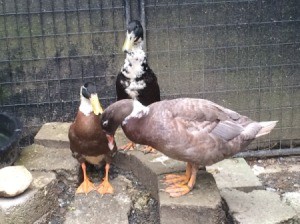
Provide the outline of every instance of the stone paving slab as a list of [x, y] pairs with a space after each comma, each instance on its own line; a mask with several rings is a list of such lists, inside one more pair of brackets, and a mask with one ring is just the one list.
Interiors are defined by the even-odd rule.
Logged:
[[45, 219], [45, 216], [49, 215], [53, 208], [57, 207], [58, 201], [57, 203], [56, 184], [57, 184], [56, 175], [52, 172], [41, 172], [36, 171], [32, 172], [33, 177], [33, 181], [28, 189], [22, 194], [16, 197], [12, 198], [0, 198], [0, 224], [23, 224], [42, 223], [42, 220], [39, 219]]
[[151, 193], [154, 198], [158, 200], [158, 176], [162, 174], [181, 171], [185, 171], [185, 163], [169, 159], [163, 163], [156, 160], [164, 156], [160, 153], [152, 154], [153, 153], [145, 154], [139, 151], [131, 151], [129, 152], [118, 152], [114, 159], [114, 164], [118, 167], [122, 169], [130, 170], [139, 180]]
[[[235, 223], [240, 223], [245, 224], [252, 223], [256, 212], [263, 210], [262, 214], [267, 213], [261, 220], [267, 220], [266, 224], [281, 223], [290, 223], [294, 222], [296, 213], [291, 207], [280, 201], [279, 196], [275, 194], [277, 193], [257, 190], [261, 188], [261, 184], [253, 173], [251, 169], [243, 159], [233, 159], [225, 160], [207, 168], [213, 175], [217, 183], [217, 186], [211, 174], [203, 171], [199, 171], [198, 178], [195, 189], [187, 195], [177, 199], [171, 198], [163, 192], [158, 191], [159, 188], [164, 188], [159, 181], [164, 174], [181, 171], [185, 171], [185, 163], [170, 159], [160, 153], [154, 154], [144, 154], [139, 146], [137, 150], [124, 153], [119, 151], [114, 159], [114, 163], [119, 167], [123, 169], [131, 170], [134, 174], [160, 203], [160, 211], [161, 223], [222, 223], [226, 220], [224, 212], [222, 208], [222, 200], [218, 188], [222, 190], [222, 196], [228, 205], [230, 214], [233, 216]], [[72, 164], [78, 168], [78, 162], [71, 157], [70, 149], [65, 147], [68, 143], [67, 131], [70, 124], [60, 123], [52, 123], [43, 126], [35, 139], [36, 143], [40, 144], [40, 147], [35, 146], [24, 153], [21, 157], [28, 157], [24, 160], [32, 160], [26, 164], [34, 169], [41, 169], [58, 170], [64, 168], [73, 160]], [[96, 207], [100, 210], [106, 211], [105, 203], [112, 201], [112, 205], [108, 205], [107, 211], [116, 210], [119, 202], [114, 196], [105, 196], [99, 200], [93, 200], [100, 195], [93, 193], [87, 197], [76, 196], [72, 206], [76, 209], [70, 211], [67, 216], [71, 223], [76, 223], [75, 220], [81, 217], [80, 223], [84, 223], [91, 217], [98, 217], [103, 222], [100, 215], [94, 207]], [[118, 130], [115, 137], [118, 147], [128, 142], [122, 131]], [[48, 161], [59, 159], [62, 154], [67, 164], [59, 166], [56, 162], [45, 165]], [[279, 209], [285, 210], [281, 215], [282, 219], [277, 217], [273, 218], [268, 215], [273, 209], [277, 214]], [[54, 145], [49, 152], [42, 151], [41, 145], [48, 146]], [[123, 216], [114, 223], [127, 223], [128, 219]], [[72, 176], [78, 176], [78, 172], [74, 170]], [[46, 157], [44, 161], [40, 162], [38, 158]], [[69, 170], [73, 170], [73, 165], [71, 165]], [[126, 190], [121, 190], [121, 192], [126, 194]], [[123, 211], [128, 211], [125, 205]], [[247, 211], [254, 211], [253, 215]], [[268, 206], [262, 208], [267, 202]], [[255, 223], [262, 223], [259, 221], [255, 220]], [[59, 147], [62, 151], [57, 151]]]
[[130, 169], [146, 188], [151, 192], [152, 196], [160, 202], [160, 222], [164, 224], [171, 223], [206, 223], [210, 224], [221, 223], [221, 220], [225, 220], [225, 213], [222, 208], [222, 202], [220, 194], [212, 175], [203, 171], [199, 171], [198, 178], [195, 188], [192, 192], [187, 195], [180, 198], [170, 198], [169, 195], [159, 191], [159, 190], [164, 188], [160, 181], [166, 173], [184, 172], [186, 164], [183, 162], [173, 160], [160, 153], [152, 154], [145, 154], [139, 151], [132, 151], [125, 153], [118, 153], [115, 159], [116, 166], [119, 166], [118, 161], [122, 161], [121, 163], [123, 167], [130, 167]]
[[295, 210], [298, 215], [299, 219], [300, 217], [300, 192], [287, 192], [283, 194], [282, 197], [283, 202], [284, 202], [288, 205], [289, 205]]
[[74, 182], [78, 181], [78, 174], [79, 164], [76, 159], [72, 158], [71, 152], [69, 148], [51, 148], [36, 144], [33, 144], [23, 149], [19, 158], [15, 164], [17, 165], [21, 165], [25, 166], [28, 170], [33, 171], [53, 171], [58, 174], [63, 176], [67, 179]]
[[68, 136], [68, 131], [71, 124], [72, 123], [60, 122], [53, 122], [49, 123], [45, 123], [41, 128], [35, 137], [34, 139], [34, 143], [42, 145], [46, 147], [55, 148], [69, 148], [70, 146]]
[[[186, 164], [183, 162], [171, 159], [165, 156], [159, 152], [155, 153], [151, 153], [145, 154], [141, 151], [143, 146], [138, 145], [136, 149], [132, 151], [123, 152], [121, 151], [118, 152], [114, 159], [114, 164], [119, 168], [131, 171], [151, 193], [154, 198], [158, 200], [158, 176], [162, 174], [181, 171], [184, 171]], [[118, 146], [122, 146], [128, 142], [128, 140], [123, 133], [119, 128], [115, 136], [115, 139]]]
[[300, 221], [295, 212], [290, 206], [288, 206], [280, 200], [280, 196], [275, 192], [273, 192], [262, 190], [255, 190], [251, 192], [247, 193], [238, 190], [232, 189], [222, 189], [221, 192], [222, 197], [225, 199], [229, 208], [229, 212], [233, 218], [234, 223], [239, 224], [293, 224], [300, 223]]
[[128, 216], [130, 212], [132, 202], [129, 194], [127, 189], [131, 187], [131, 182], [123, 176], [119, 176], [114, 179], [110, 181], [115, 191], [113, 195], [106, 195], [102, 196], [96, 192], [91, 192], [87, 195], [84, 194], [76, 195], [74, 201], [70, 204], [69, 209], [66, 216], [65, 224], [105, 224], [128, 224]]
[[[168, 194], [163, 191], [159, 191], [160, 207], [160, 222], [163, 224], [172, 224], [177, 223], [192, 224], [196, 223], [215, 224], [221, 223], [226, 220], [225, 213], [222, 208], [222, 200], [219, 191], [212, 175], [204, 171], [198, 171], [196, 184], [192, 192], [188, 193], [188, 194], [178, 198], [171, 198]], [[160, 181], [164, 178], [160, 175], [159, 188], [163, 190], [166, 186]]]
[[226, 159], [210, 166], [207, 166], [207, 171], [212, 173], [216, 181], [218, 188], [221, 189], [227, 188], [234, 189], [243, 190], [241, 191], [249, 192], [255, 189], [263, 189], [263, 187], [257, 176], [255, 176], [251, 168], [243, 158], [235, 158], [233, 159]]

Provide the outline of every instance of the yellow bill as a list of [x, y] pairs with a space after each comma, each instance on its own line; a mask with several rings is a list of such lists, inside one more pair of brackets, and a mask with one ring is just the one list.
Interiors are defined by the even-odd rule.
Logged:
[[92, 94], [90, 98], [90, 101], [92, 105], [93, 111], [95, 115], [98, 115], [103, 113], [103, 109], [100, 104], [97, 94]]
[[123, 52], [127, 52], [125, 51], [129, 52], [131, 51], [134, 43], [135, 38], [134, 37], [133, 33], [134, 32], [130, 33], [127, 32], [125, 41], [123, 45], [122, 50]]

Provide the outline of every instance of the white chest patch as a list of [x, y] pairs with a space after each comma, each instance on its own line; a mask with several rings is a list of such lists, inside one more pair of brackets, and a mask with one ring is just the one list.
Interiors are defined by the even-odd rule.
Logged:
[[81, 95], [81, 100], [80, 104], [79, 109], [85, 116], [88, 116], [92, 111], [93, 113], [93, 109], [91, 104], [89, 100], [82, 96]]
[[137, 81], [136, 80], [132, 80], [129, 85], [125, 88], [126, 93], [133, 99], [137, 99], [138, 97], [138, 91], [144, 88], [145, 88], [146, 84], [143, 80]]
[[126, 125], [127, 121], [132, 118], [140, 118], [145, 116], [148, 115], [149, 111], [149, 108], [145, 106], [142, 105], [139, 101], [135, 100], [133, 100], [133, 109], [131, 113], [132, 114], [130, 114], [123, 120], [122, 125]]
[[126, 58], [124, 62], [124, 66], [122, 67], [121, 71], [123, 74], [125, 76], [130, 79], [134, 79], [139, 77], [144, 73], [142, 64], [147, 61], [146, 60], [145, 52], [143, 51], [141, 46], [135, 46], [132, 51], [132, 52], [126, 54]]

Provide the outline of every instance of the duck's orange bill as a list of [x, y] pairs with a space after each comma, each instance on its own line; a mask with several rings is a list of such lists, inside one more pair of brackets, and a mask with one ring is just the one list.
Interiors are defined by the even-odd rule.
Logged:
[[103, 109], [100, 104], [97, 94], [92, 94], [90, 98], [91, 106], [92, 104], [93, 111], [95, 115], [98, 115], [103, 113]]
[[110, 150], [113, 150], [114, 148], [114, 136], [106, 134], [106, 136], [108, 140], [108, 145]]

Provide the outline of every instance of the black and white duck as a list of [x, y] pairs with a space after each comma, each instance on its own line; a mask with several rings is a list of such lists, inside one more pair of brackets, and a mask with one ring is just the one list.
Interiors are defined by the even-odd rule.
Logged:
[[[160, 89], [157, 81], [157, 77], [148, 65], [146, 55], [143, 49], [143, 28], [140, 22], [136, 20], [132, 20], [128, 25], [126, 34], [126, 38], [122, 49], [126, 54], [126, 58], [123, 66], [120, 72], [117, 77], [116, 86], [117, 100], [128, 99], [134, 99], [138, 101], [145, 106], [147, 106], [155, 102], [160, 101]], [[132, 142], [122, 147], [125, 150], [132, 148], [134, 145]], [[151, 151], [152, 149], [146, 146], [145, 151]]]

